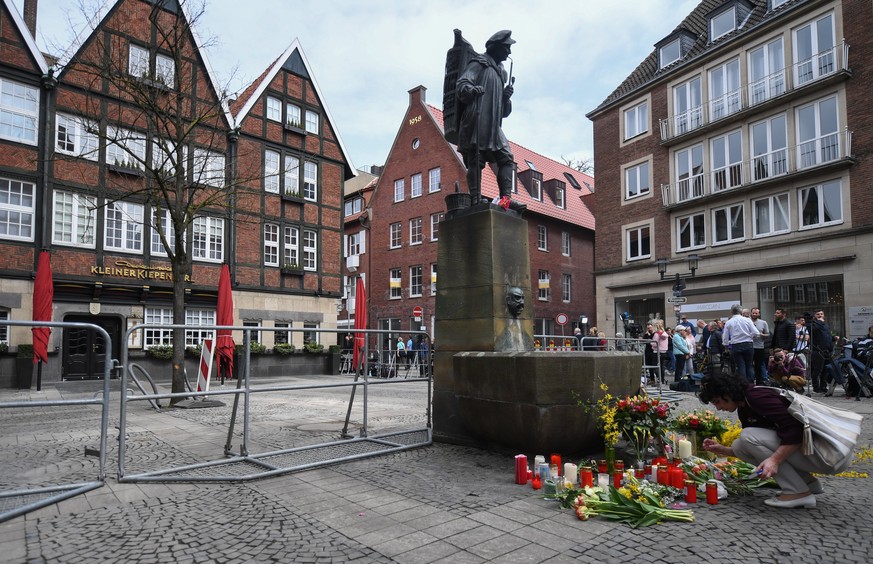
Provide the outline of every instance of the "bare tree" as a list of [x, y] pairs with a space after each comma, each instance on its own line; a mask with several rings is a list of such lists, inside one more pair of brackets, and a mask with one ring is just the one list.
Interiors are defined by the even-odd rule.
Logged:
[[[126, 2], [107, 25], [95, 31], [61, 72], [58, 103], [58, 124], [57, 143], [62, 144], [75, 131], [80, 132], [80, 145], [70, 144], [73, 154], [55, 154], [55, 159], [100, 159], [105, 154], [105, 181], [97, 187], [103, 204], [115, 214], [128, 214], [121, 201], [144, 202], [142, 218], [126, 217], [126, 221], [139, 221], [157, 235], [173, 274], [173, 319], [177, 325], [185, 322], [185, 291], [195, 248], [203, 257], [218, 258], [217, 250], [211, 248], [209, 232], [199, 222], [207, 210], [220, 211], [226, 219], [225, 248], [232, 239], [235, 201], [245, 183], [231, 171], [228, 147], [236, 134], [228, 123], [226, 89], [215, 85], [203, 65], [200, 50], [209, 45], [196, 42], [192, 29], [205, 11], [205, 0], [183, 0], [160, 2]], [[173, 330], [173, 393], [185, 392], [184, 359], [185, 331], [180, 328]], [[77, 114], [73, 117], [59, 115], [66, 108]]]
[[593, 175], [594, 171], [594, 163], [593, 158], [567, 158], [562, 155], [561, 159], [565, 165], [585, 174]]

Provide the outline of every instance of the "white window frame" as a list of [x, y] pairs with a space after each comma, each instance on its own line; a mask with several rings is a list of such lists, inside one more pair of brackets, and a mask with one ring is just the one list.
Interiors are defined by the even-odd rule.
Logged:
[[358, 214], [362, 212], [363, 206], [363, 197], [357, 196], [352, 198], [348, 199], [344, 202], [344, 217], [347, 218]]
[[743, 157], [742, 150], [743, 142], [741, 130], [736, 130], [714, 138], [710, 142], [710, 165], [711, 171], [710, 186], [713, 193], [738, 187], [743, 184]]
[[421, 173], [416, 173], [411, 176], [410, 193], [410, 198], [416, 198], [422, 196], [422, 177]]
[[567, 231], [562, 231], [561, 238], [561, 249], [562, 255], [567, 257], [571, 256], [571, 234]]
[[[678, 38], [659, 48], [659, 68], [662, 69], [681, 59], [681, 50], [680, 39]], [[675, 57], [672, 53], [675, 48]]]
[[[216, 325], [216, 309], [185, 308], [185, 325], [189, 327], [205, 326], [208, 327]], [[214, 330], [210, 329], [186, 329], [185, 334], [185, 347], [194, 347], [202, 345], [203, 341], [208, 339], [214, 342], [215, 336]]]
[[624, 111], [624, 140], [626, 141], [643, 134], [649, 131], [648, 99]]
[[[839, 224], [843, 222], [843, 213], [841, 181], [836, 179], [812, 186], [804, 187], [798, 189], [798, 214], [800, 223], [799, 230], [814, 229]], [[808, 221], [808, 216], [805, 212], [807, 206], [805, 201], [814, 191], [817, 201], [815, 213], [818, 220], [814, 223]], [[822, 220], [827, 209], [825, 202], [833, 199], [838, 206], [838, 212], [839, 216], [829, 220]]]
[[679, 135], [692, 131], [702, 126], [703, 122], [702, 80], [697, 76], [673, 87], [674, 115], [674, 134]]
[[[0, 324], [0, 343], [9, 344], [9, 326]], [[0, 310], [0, 321], [8, 321], [10, 318], [9, 311], [5, 310]]]
[[[741, 242], [746, 239], [745, 218], [744, 204], [740, 202], [712, 209], [711, 213], [712, 235], [712, 246], [716, 246]], [[725, 222], [725, 238], [719, 238], [719, 228], [721, 222]], [[736, 227], [739, 222], [742, 233], [738, 235], [734, 233]]]
[[402, 247], [402, 236], [401, 231], [402, 227], [400, 222], [396, 222], [389, 225], [389, 249], [396, 249]]
[[[686, 216], [677, 218], [676, 223], [676, 235], [677, 233], [676, 247], [677, 251], [685, 251], [703, 248], [706, 246], [706, 224], [705, 226], [706, 214], [703, 212], [699, 212]], [[687, 236], [687, 244], [682, 241]], [[699, 243], [697, 238], [700, 237]]]
[[677, 194], [677, 201], [687, 201], [702, 197], [705, 191], [704, 151], [702, 143], [675, 151], [675, 163]]
[[784, 93], [786, 88], [783, 38], [780, 36], [752, 50], [748, 53], [748, 101], [750, 105], [759, 104]]
[[[152, 168], [156, 171], [162, 171], [166, 178], [176, 174], [176, 166], [173, 165], [176, 160], [176, 147], [174, 143], [161, 138], [153, 138], [152, 145], [153, 149], [152, 154]], [[184, 174], [188, 151], [187, 147], [183, 145], [182, 150], [181, 161], [176, 165], [181, 165], [181, 169]]]
[[400, 268], [393, 268], [389, 270], [389, 299], [393, 300], [402, 298], [402, 278], [401, 280], [402, 273]]
[[281, 154], [277, 151], [270, 149], [265, 149], [264, 154], [264, 188], [265, 192], [278, 194], [280, 190], [280, 181], [279, 177], [280, 171]]
[[625, 186], [625, 200], [632, 200], [650, 194], [651, 190], [650, 179], [650, 165], [649, 161], [644, 161], [625, 168], [624, 180]]
[[410, 283], [410, 297], [422, 297], [423, 293], [423, 269], [421, 265], [414, 265], [409, 267]]
[[437, 167], [429, 170], [429, 193], [439, 192], [441, 188], [440, 184], [441, 182], [441, 167]]
[[318, 167], [316, 162], [306, 160], [304, 165], [303, 198], [309, 201], [317, 201], [318, 197]]
[[300, 159], [296, 155], [284, 154], [282, 176], [284, 183], [283, 189], [285, 194], [291, 196], [300, 197]]
[[548, 270], [538, 270], [538, 275], [537, 298], [540, 301], [550, 301], [550, 276]]
[[94, 161], [99, 160], [99, 137], [92, 132], [97, 130], [97, 126], [79, 117], [58, 113], [56, 117], [55, 130], [55, 150], [59, 153], [83, 158]]
[[562, 209], [566, 209], [565, 188], [559, 186], [554, 188], [555, 198], [555, 204], [557, 208]]
[[[151, 212], [150, 241], [150, 251], [152, 256], [169, 256], [162, 243], [159, 235], [157, 210], [153, 208]], [[171, 248], [175, 248], [176, 234], [171, 219], [171, 215], [169, 210], [163, 210], [161, 221], [165, 237], [168, 241]]]
[[40, 125], [39, 120], [40, 90], [38, 88], [2, 77], [0, 81], [0, 138], [30, 145], [37, 145]]
[[306, 132], [318, 135], [319, 133], [319, 114], [312, 110], [307, 109], [305, 113], [306, 122], [305, 125]]
[[276, 267], [280, 266], [279, 260], [280, 254], [280, 225], [272, 223], [265, 223], [263, 231], [263, 258], [265, 266], [269, 266]]
[[34, 241], [36, 185], [32, 183], [0, 177], [0, 239], [27, 241]]
[[[652, 227], [648, 224], [644, 224], [631, 227], [625, 228], [625, 236], [626, 262], [632, 262], [651, 258], [652, 240]], [[643, 247], [648, 239], [648, 251]]]
[[156, 81], [164, 83], [162, 84], [171, 89], [175, 87], [175, 61], [172, 57], [158, 52], [155, 57], [155, 68], [154, 77]]
[[137, 79], [150, 77], [150, 69], [149, 52], [148, 48], [129, 42], [128, 74]]
[[423, 241], [423, 217], [417, 217], [409, 219], [409, 245], [420, 245]]
[[289, 226], [284, 227], [283, 256], [283, 266], [288, 265], [295, 267], [300, 267], [299, 229], [297, 227]]
[[[753, 182], [788, 174], [788, 136], [786, 115], [782, 113], [749, 125], [750, 134], [751, 160], [751, 181]], [[766, 139], [758, 140], [759, 132], [763, 133]], [[760, 146], [762, 140], [764, 145]]]
[[709, 83], [709, 120], [714, 121], [724, 118], [739, 111], [742, 107], [742, 101], [741, 97], [742, 87], [740, 75], [740, 63], [738, 57], [714, 68], [710, 69], [708, 73]]
[[265, 103], [265, 117], [269, 120], [281, 123], [282, 119], [282, 101], [279, 99], [272, 96], [267, 96]]
[[[145, 328], [143, 336], [143, 348], [146, 349], [160, 345], [173, 345], [173, 328], [164, 329], [158, 328]], [[145, 307], [143, 320], [145, 325], [173, 325], [173, 311], [171, 307]]]
[[316, 230], [304, 229], [302, 231], [302, 247], [303, 269], [307, 271], [316, 271], [318, 267], [318, 240]]
[[543, 251], [547, 252], [549, 250], [548, 245], [548, 230], [547, 226], [543, 225], [537, 225], [537, 248], [539, 251]]
[[710, 42], [713, 42], [722, 37], [730, 33], [736, 29], [736, 10], [734, 6], [731, 7], [711, 17], [709, 23], [709, 30]]
[[[834, 13], [830, 12], [793, 30], [792, 36], [794, 71], [794, 86], [798, 87], [826, 76], [836, 71], [836, 38], [834, 26]], [[826, 32], [830, 34], [830, 39], [824, 37], [825, 43], [832, 43], [820, 46], [822, 26], [827, 26]], [[807, 38], [803, 38], [801, 34], [807, 35], [803, 30], [809, 30]]]
[[532, 198], [538, 201], [542, 201], [542, 181], [538, 178], [531, 178], [532, 192]]
[[430, 241], [437, 241], [439, 234], [439, 224], [444, 218], [445, 213], [441, 213], [431, 214], [430, 219]]
[[201, 148], [195, 148], [193, 152], [193, 163], [192, 167], [194, 176], [193, 181], [198, 184], [219, 188], [223, 187], [225, 180], [225, 155], [221, 153]]
[[146, 163], [146, 153], [147, 141], [145, 135], [123, 128], [108, 126], [107, 131], [106, 156], [106, 163], [133, 168], [143, 168], [143, 164]]
[[562, 273], [562, 300], [564, 303], [568, 303], [571, 301], [572, 291], [572, 276], [566, 273]]
[[302, 110], [300, 106], [292, 103], [288, 103], [285, 105], [286, 109], [286, 124], [300, 129], [304, 129], [305, 125], [302, 118]]
[[191, 250], [192, 259], [205, 262], [219, 263], [224, 260], [224, 252], [225, 224], [223, 218], [208, 216], [198, 216], [192, 221], [193, 232]]
[[405, 179], [398, 179], [394, 181], [394, 202], [402, 202], [405, 198]]
[[[799, 107], [795, 111], [795, 124], [797, 147], [796, 161], [798, 169], [808, 168], [839, 159], [841, 155], [840, 140], [839, 106], [837, 96], [833, 95]], [[811, 128], [807, 122], [809, 117], [812, 121]]]
[[[107, 203], [105, 209], [104, 234], [104, 249], [125, 253], [142, 254], [143, 250], [143, 236], [144, 206], [138, 203], [119, 201]], [[109, 228], [111, 223], [119, 223], [118, 227]]]
[[790, 204], [790, 195], [787, 191], [779, 194], [774, 194], [763, 198], [752, 200], [752, 221], [753, 237], [757, 238], [789, 233], [791, 229]]
[[95, 197], [64, 190], [54, 190], [53, 194], [52, 229], [52, 243], [57, 245], [70, 246], [81, 248], [95, 248], [96, 244], [95, 237], [97, 217], [97, 205]]

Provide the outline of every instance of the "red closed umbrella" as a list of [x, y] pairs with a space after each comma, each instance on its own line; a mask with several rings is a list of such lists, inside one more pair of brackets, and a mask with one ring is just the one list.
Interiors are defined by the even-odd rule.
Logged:
[[[367, 318], [366, 295], [363, 277], [358, 277], [356, 283], [354, 319], [354, 329], [367, 329]], [[353, 364], [357, 373], [359, 365], [359, 360], [365, 346], [366, 338], [366, 333], [356, 333], [354, 341]]]
[[[218, 285], [217, 326], [234, 326], [233, 311], [233, 301], [229, 269], [228, 264], [223, 264]], [[232, 338], [232, 331], [228, 329], [217, 330], [216, 340], [217, 364], [220, 373], [222, 361], [224, 361], [228, 374], [232, 374], [235, 344]]]
[[[53, 279], [50, 262], [50, 255], [48, 251], [42, 251], [39, 257], [33, 295], [33, 321], [52, 321], [53, 288]], [[49, 338], [52, 330], [48, 327], [34, 327], [32, 331], [33, 337], [33, 362], [37, 364], [38, 361], [47, 362], [47, 357]]]

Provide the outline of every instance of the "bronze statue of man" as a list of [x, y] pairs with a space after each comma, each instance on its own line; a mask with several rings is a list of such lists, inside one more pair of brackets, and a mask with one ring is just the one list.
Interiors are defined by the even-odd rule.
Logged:
[[459, 106], [460, 121], [458, 133], [458, 147], [467, 169], [467, 180], [473, 206], [481, 203], [481, 173], [487, 161], [497, 166], [497, 178], [502, 205], [519, 212], [524, 211], [527, 206], [511, 200], [514, 166], [514, 159], [508, 142], [501, 128], [502, 120], [511, 113], [512, 107], [510, 99], [514, 91], [514, 78], [508, 78], [503, 63], [511, 52], [511, 45], [515, 43], [510, 30], [503, 30], [494, 34], [486, 43], [486, 54], [472, 56], [457, 81], [456, 88]]

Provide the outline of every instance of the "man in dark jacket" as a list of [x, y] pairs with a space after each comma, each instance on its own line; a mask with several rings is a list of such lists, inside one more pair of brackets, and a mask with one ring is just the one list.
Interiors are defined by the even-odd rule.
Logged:
[[809, 372], [815, 392], [827, 393], [827, 371], [824, 366], [831, 357], [833, 352], [833, 339], [828, 325], [825, 320], [824, 310], [816, 310], [811, 318], [806, 321], [810, 334], [811, 352], [811, 368]]
[[706, 340], [701, 342], [702, 346], [708, 351], [709, 359], [709, 374], [713, 374], [717, 370], [722, 370], [723, 366], [722, 355], [723, 348], [722, 333], [718, 326], [717, 322], [713, 321], [707, 325]]
[[772, 335], [772, 343], [771, 341], [772, 350], [781, 349], [784, 351], [793, 351], [795, 340], [795, 325], [790, 320], [785, 310], [778, 307], [775, 311], [775, 320]]

